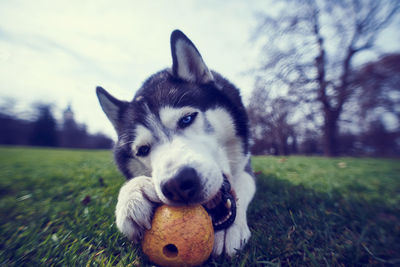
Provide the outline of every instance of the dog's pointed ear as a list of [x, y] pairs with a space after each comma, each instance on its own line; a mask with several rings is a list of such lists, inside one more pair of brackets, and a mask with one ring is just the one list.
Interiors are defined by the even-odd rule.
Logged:
[[204, 62], [199, 52], [192, 42], [179, 30], [174, 30], [171, 35], [171, 50], [173, 62], [172, 71], [174, 76], [183, 80], [189, 82], [204, 84], [214, 81], [212, 74]]
[[102, 87], [98, 86], [96, 89], [96, 93], [99, 100], [101, 106], [106, 115], [116, 130], [118, 130], [118, 122], [120, 118], [122, 113], [125, 109], [128, 103], [124, 101], [121, 101], [115, 98], [111, 95], [104, 89]]

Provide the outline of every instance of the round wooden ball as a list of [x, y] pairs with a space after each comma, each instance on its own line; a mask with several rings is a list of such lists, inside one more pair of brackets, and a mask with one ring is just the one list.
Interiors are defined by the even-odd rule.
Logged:
[[143, 251], [149, 258], [153, 262], [161, 266], [195, 266], [200, 265], [210, 257], [214, 242], [214, 232], [212, 222], [210, 216], [201, 205], [176, 207], [166, 205], [162, 205], [156, 209], [152, 222], [152, 226], [150, 230], [146, 231], [142, 243], [142, 247]]

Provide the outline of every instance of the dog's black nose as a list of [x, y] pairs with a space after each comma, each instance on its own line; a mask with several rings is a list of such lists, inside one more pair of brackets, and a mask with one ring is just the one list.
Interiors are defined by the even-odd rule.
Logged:
[[176, 202], [185, 203], [195, 202], [199, 200], [201, 186], [199, 177], [195, 169], [190, 167], [183, 167], [177, 174], [177, 175], [163, 183], [161, 186], [161, 190], [165, 197], [172, 201]]

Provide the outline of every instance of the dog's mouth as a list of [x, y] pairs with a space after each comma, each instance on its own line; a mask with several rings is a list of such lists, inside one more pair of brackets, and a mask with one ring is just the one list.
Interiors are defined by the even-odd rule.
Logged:
[[206, 210], [209, 214], [211, 216], [214, 229], [216, 231], [228, 228], [234, 221], [236, 216], [236, 199], [235, 192], [231, 188], [231, 186], [226, 176], [223, 175], [224, 179], [221, 187], [217, 194], [209, 201], [203, 205]]

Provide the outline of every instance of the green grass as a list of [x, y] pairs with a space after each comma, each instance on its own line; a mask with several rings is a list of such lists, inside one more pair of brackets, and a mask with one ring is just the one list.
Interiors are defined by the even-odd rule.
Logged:
[[[400, 160], [339, 158], [335, 159], [298, 157], [290, 157], [285, 160], [274, 157], [255, 157], [252, 162], [257, 175], [258, 190], [248, 212], [249, 223], [253, 234], [247, 247], [231, 259], [221, 257], [207, 261], [208, 266], [375, 266], [400, 264]], [[2, 147], [0, 153], [0, 266], [113, 266], [151, 266], [141, 252], [140, 247], [132, 245], [116, 230], [114, 212], [118, 191], [124, 180], [113, 164], [112, 155], [109, 151], [93, 151], [10, 148]]]

